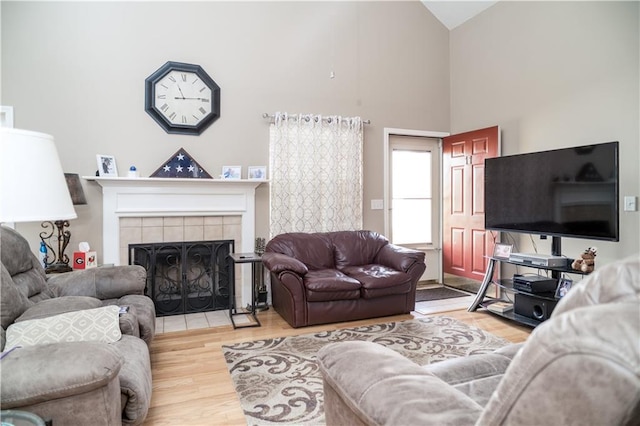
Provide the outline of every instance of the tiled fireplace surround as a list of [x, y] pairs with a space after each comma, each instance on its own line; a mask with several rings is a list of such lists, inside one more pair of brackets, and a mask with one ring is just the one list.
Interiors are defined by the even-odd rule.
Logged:
[[241, 216], [182, 216], [178, 217], [171, 216], [167, 217], [122, 217], [119, 222], [120, 244], [120, 264], [128, 264], [128, 245], [140, 243], [224, 240], [231, 239], [235, 241], [236, 247], [242, 247]]
[[[255, 231], [255, 188], [265, 181], [242, 180], [232, 181], [205, 179], [123, 178], [84, 176], [86, 180], [95, 182], [102, 187], [103, 201], [103, 263], [121, 265], [128, 264], [128, 245], [136, 243], [199, 241], [234, 239], [236, 252], [250, 252], [254, 251]], [[245, 306], [250, 301], [251, 289], [251, 275], [249, 265], [237, 265], [236, 270], [236, 306]]]

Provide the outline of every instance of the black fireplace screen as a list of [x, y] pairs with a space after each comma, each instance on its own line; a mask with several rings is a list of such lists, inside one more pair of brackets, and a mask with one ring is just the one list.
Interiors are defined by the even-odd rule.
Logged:
[[234, 251], [234, 240], [219, 240], [213, 241], [129, 244], [129, 263], [144, 266], [147, 271], [145, 294], [154, 300], [157, 315], [162, 316], [227, 309], [229, 308], [229, 302], [232, 276], [228, 255]]

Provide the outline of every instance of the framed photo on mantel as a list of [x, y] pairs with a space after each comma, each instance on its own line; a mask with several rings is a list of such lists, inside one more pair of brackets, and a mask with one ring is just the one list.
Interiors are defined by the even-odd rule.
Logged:
[[259, 180], [266, 179], [266, 166], [249, 166], [248, 169], [248, 179], [251, 180]]
[[117, 167], [116, 164], [115, 157], [111, 155], [98, 154], [97, 156], [98, 173], [100, 177], [118, 177]]
[[222, 169], [222, 173], [221, 178], [224, 179], [241, 179], [241, 171], [242, 167], [240, 166], [223, 166]]

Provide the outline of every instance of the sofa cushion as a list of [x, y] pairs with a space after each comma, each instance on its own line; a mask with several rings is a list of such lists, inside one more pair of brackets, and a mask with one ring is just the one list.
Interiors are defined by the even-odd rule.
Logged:
[[[420, 366], [397, 352], [373, 342], [352, 341], [327, 344], [319, 350], [317, 355], [318, 367], [324, 379], [325, 395], [329, 395], [329, 403], [334, 403], [330, 410], [326, 408], [327, 424], [409, 425], [472, 425], [481, 412], [482, 407]], [[354, 413], [340, 416], [337, 411]], [[335, 404], [339, 400], [342, 404], [337, 410]]]
[[369, 299], [391, 295], [408, 293], [411, 289], [411, 277], [406, 273], [389, 268], [381, 265], [370, 264], [362, 266], [352, 266], [343, 268], [343, 272], [350, 277], [355, 279], [362, 284], [361, 292], [363, 298]]
[[536, 424], [545, 425], [573, 424], [578, 425], [626, 425], [637, 424], [640, 407], [640, 353], [638, 349], [640, 306], [637, 301], [578, 307], [558, 315], [554, 315], [536, 328], [513, 360], [485, 408], [477, 424], [481, 425], [526, 424], [535, 418]]
[[[16, 409], [35, 404], [46, 404], [50, 401], [55, 403], [65, 398], [90, 392], [105, 386], [116, 378], [124, 361], [123, 356], [111, 345], [94, 342], [59, 343], [21, 348], [10, 353], [2, 359], [1, 401], [2, 409]], [[85, 408], [76, 406], [75, 411]], [[93, 404], [98, 404], [97, 399]]]
[[36, 301], [42, 298], [49, 298], [50, 295], [39, 296], [41, 292], [46, 292], [46, 276], [43, 268], [38, 264], [38, 260], [32, 252], [26, 239], [14, 230], [6, 227], [2, 227], [2, 236], [0, 240], [1, 247], [0, 252], [1, 261], [12, 278], [15, 285], [26, 298], [36, 297]]
[[297, 259], [307, 266], [309, 270], [315, 270], [330, 269], [335, 268], [333, 244], [326, 233], [317, 233], [313, 234], [301, 233], [285, 233], [277, 236], [270, 240], [266, 247], [266, 251], [280, 253]]
[[318, 271], [311, 271], [304, 277], [304, 283], [306, 290], [307, 301], [313, 302], [339, 300], [356, 299], [360, 298], [360, 289], [362, 285], [359, 281], [346, 275], [339, 271], [334, 269], [327, 269]]
[[15, 319], [25, 312], [32, 304], [16, 287], [13, 282], [9, 273], [2, 263], [0, 265], [0, 295], [2, 296], [0, 300], [0, 325], [5, 329], [16, 320]]
[[61, 342], [70, 342], [93, 341], [110, 343], [118, 340], [122, 337], [119, 325], [119, 308], [115, 306], [108, 306], [95, 309], [84, 310], [66, 313], [45, 318], [17, 322], [9, 326], [6, 332], [6, 348], [11, 348], [17, 346], [30, 346], [34, 345]]
[[638, 271], [640, 271], [640, 256], [636, 254], [619, 261], [608, 265], [594, 272], [586, 278], [576, 283], [567, 294], [558, 304], [552, 313], [552, 317], [558, 316], [573, 309], [586, 306], [609, 303], [636, 302], [640, 299], [640, 286], [638, 282], [640, 278]]
[[388, 244], [388, 240], [383, 236], [377, 233], [370, 231], [363, 230], [361, 231], [342, 231], [331, 233], [331, 239], [335, 248], [335, 263], [337, 268], [342, 270], [345, 266], [353, 266], [364, 265], [374, 263], [374, 260], [381, 248]]
[[140, 339], [130, 336], [124, 335], [119, 341], [115, 342], [109, 346], [117, 350], [125, 361], [122, 367], [119, 377], [120, 381], [122, 408], [122, 420], [124, 425], [133, 424], [141, 424], [147, 415], [152, 394], [152, 378], [149, 351], [147, 345]]
[[519, 343], [509, 345], [490, 353], [450, 359], [426, 365], [423, 368], [464, 394], [481, 406], [485, 406], [491, 397], [495, 389], [502, 378], [511, 361], [523, 344]]
[[96, 298], [81, 296], [65, 296], [67, 297], [54, 298], [41, 301], [27, 309], [22, 315], [15, 320], [17, 322], [44, 318], [65, 313], [89, 309], [94, 309], [103, 306], [102, 302]]

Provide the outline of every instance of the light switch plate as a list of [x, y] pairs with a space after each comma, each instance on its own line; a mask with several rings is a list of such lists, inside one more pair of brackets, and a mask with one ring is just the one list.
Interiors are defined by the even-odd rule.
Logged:
[[382, 199], [372, 199], [371, 202], [371, 209], [374, 210], [380, 210], [384, 208], [384, 204]]
[[638, 197], [632, 196], [625, 196], [624, 199], [624, 211], [637, 211], [637, 203], [636, 198]]

